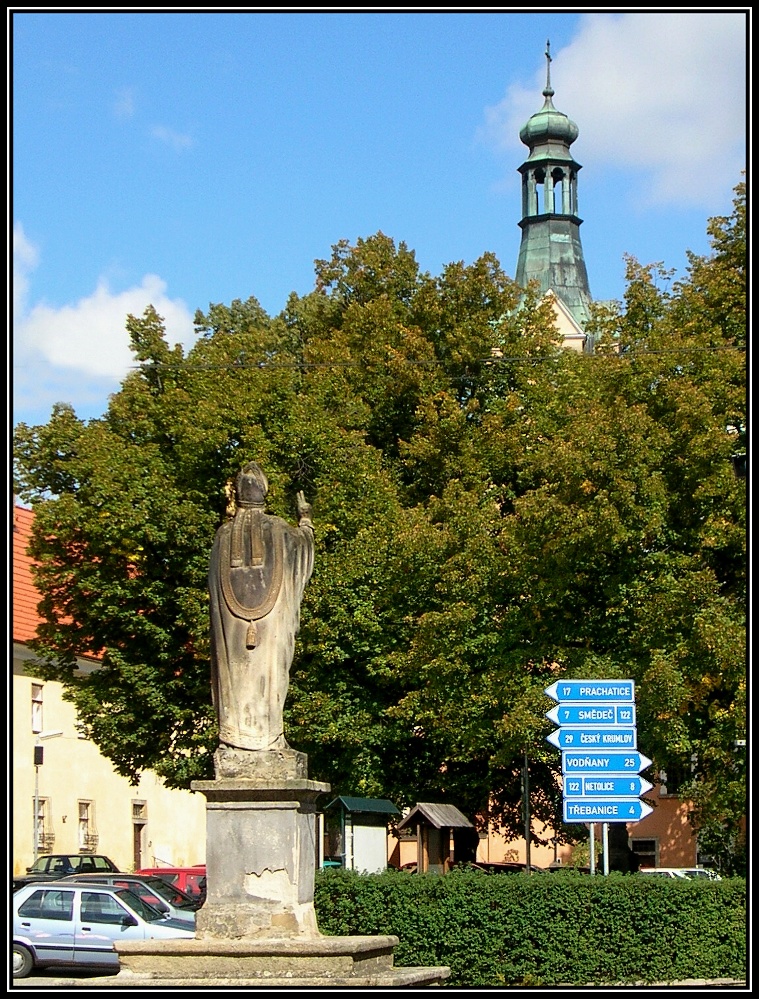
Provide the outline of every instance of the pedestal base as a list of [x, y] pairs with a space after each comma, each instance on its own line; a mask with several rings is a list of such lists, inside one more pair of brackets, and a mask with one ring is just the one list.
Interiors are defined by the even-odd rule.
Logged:
[[243, 986], [294, 987], [347, 986], [392, 987], [438, 984], [449, 976], [451, 970], [445, 967], [421, 968], [396, 968], [393, 964], [393, 952], [398, 943], [396, 936], [372, 936], [338, 937], [319, 936], [309, 939], [241, 940], [237, 941], [195, 940], [128, 941], [116, 945], [121, 967], [118, 975], [97, 983], [135, 987], [139, 985], [190, 986], [202, 987], [230, 985]]
[[196, 918], [196, 938], [229, 940], [319, 935], [313, 904], [316, 846], [316, 800], [330, 785], [301, 778], [273, 780], [221, 778], [214, 781], [193, 782], [193, 789], [203, 792], [207, 799], [207, 841], [206, 850], [207, 898]]

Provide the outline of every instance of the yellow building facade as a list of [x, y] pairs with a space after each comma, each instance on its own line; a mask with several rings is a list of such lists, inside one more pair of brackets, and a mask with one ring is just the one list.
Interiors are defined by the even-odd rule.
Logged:
[[[33, 636], [38, 618], [36, 607], [39, 597], [31, 579], [26, 548], [33, 518], [32, 512], [13, 504], [13, 657], [11, 703], [11, 744], [12, 776], [11, 839], [13, 876], [23, 875], [38, 853], [105, 853], [123, 872], [151, 866], [190, 866], [205, 861], [205, 797], [194, 792], [168, 789], [154, 773], [145, 772], [136, 786], [116, 772], [94, 743], [79, 734], [75, 707], [63, 697], [63, 684], [34, 676], [34, 657], [26, 644]], [[81, 669], [95, 668], [96, 663], [81, 661]], [[39, 839], [35, 847], [35, 812]]]

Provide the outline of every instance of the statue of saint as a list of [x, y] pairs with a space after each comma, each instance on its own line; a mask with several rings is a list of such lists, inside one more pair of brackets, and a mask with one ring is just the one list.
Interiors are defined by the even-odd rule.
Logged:
[[233, 519], [222, 525], [217, 532], [210, 561], [209, 580], [211, 620], [211, 664], [213, 701], [218, 717], [221, 745], [247, 750], [273, 750], [289, 748], [283, 735], [283, 709], [287, 693], [303, 592], [313, 570], [314, 536], [310, 506], [300, 491], [297, 496], [298, 528], [264, 511], [269, 481], [255, 461], [244, 465], [235, 482], [236, 510]]

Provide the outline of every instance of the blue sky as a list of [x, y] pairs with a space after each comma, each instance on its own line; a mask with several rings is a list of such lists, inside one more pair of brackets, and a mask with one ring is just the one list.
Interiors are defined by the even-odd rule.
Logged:
[[9, 162], [13, 251], [12, 423], [47, 423], [54, 402], [70, 402], [82, 419], [99, 416], [132, 363], [124, 320], [152, 303], [166, 319], [168, 342], [192, 346], [194, 310], [255, 296], [271, 316], [282, 310], [291, 291], [306, 295], [313, 288], [314, 260], [330, 256], [332, 244], [382, 232], [413, 250], [422, 269], [438, 275], [446, 263], [493, 252], [513, 277], [519, 249], [521, 202], [518, 167], [527, 154], [518, 129], [543, 103], [546, 39], [551, 39], [553, 103], [577, 123], [581, 233], [593, 298], [622, 299], [625, 253], [684, 272], [687, 251], [707, 253], [706, 220], [732, 211], [733, 190], [745, 166], [747, 134], [749, 8], [681, 9], [560, 13], [494, 8], [467, 13], [445, 8], [432, 13], [394, 9], [358, 12], [247, 8], [227, 13], [195, 8], [99, 12], [84, 8], [50, 12], [11, 7]]

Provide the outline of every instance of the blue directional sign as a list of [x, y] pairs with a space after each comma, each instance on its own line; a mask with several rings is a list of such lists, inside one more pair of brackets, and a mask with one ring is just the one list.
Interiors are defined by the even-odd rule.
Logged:
[[591, 797], [606, 796], [618, 798], [628, 796], [633, 797], [641, 795], [652, 789], [653, 785], [640, 776], [579, 775], [564, 777], [564, 794], [565, 798], [572, 797], [584, 796]]
[[562, 751], [564, 818], [565, 823], [582, 823], [637, 822], [654, 810], [639, 797], [654, 786], [638, 774], [653, 762], [637, 751], [637, 740], [634, 680], [567, 680], [554, 683], [544, 691], [557, 703], [545, 716], [560, 727], [547, 736], [547, 741]]
[[545, 693], [554, 700], [559, 702], [568, 701], [634, 702], [634, 680], [566, 680], [556, 682], [549, 687], [545, 689]]
[[636, 749], [637, 731], [635, 727], [625, 728], [578, 728], [569, 727], [557, 729], [547, 737], [547, 741], [560, 750], [587, 748], [591, 749], [616, 748]]
[[614, 725], [629, 726], [635, 724], [635, 707], [631, 704], [600, 704], [582, 703], [578, 704], [562, 703], [552, 708], [546, 715], [548, 719], [562, 726], [575, 725], [591, 725], [596, 726]]
[[642, 800], [635, 798], [621, 799], [585, 798], [569, 799], [565, 797], [564, 802], [564, 823], [585, 823], [634, 822], [639, 821], [653, 811], [652, 807]]
[[635, 774], [646, 769], [652, 764], [652, 760], [638, 752], [605, 752], [567, 751], [562, 753], [562, 772], [565, 776], [569, 774], [615, 774], [624, 775]]

